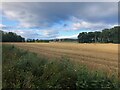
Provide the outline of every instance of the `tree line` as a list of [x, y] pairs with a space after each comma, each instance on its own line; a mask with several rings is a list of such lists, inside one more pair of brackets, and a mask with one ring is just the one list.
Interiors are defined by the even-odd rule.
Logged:
[[15, 34], [17, 33], [10, 32], [6, 32], [0, 31], [0, 32], [2, 35], [2, 42], [25, 42], [25, 38], [21, 37], [22, 36]]
[[120, 43], [120, 38], [119, 37], [120, 33], [119, 29], [120, 31], [120, 26], [116, 26], [116, 27], [108, 29], [105, 29], [101, 31], [89, 32], [85, 32], [79, 33], [78, 38], [78, 42], [81, 43]]
[[[120, 26], [116, 26], [116, 27], [108, 29], [105, 29], [101, 31], [89, 32], [83, 32], [79, 33], [78, 38], [78, 42], [81, 43], [120, 43], [120, 39], [119, 37], [120, 33], [119, 28], [120, 30]], [[73, 39], [60, 39], [56, 40], [58, 39], [46, 40], [33, 39], [29, 39], [25, 40], [26, 39], [21, 36], [16, 34], [17, 33], [9, 32], [4, 32], [1, 30], [0, 29], [0, 34], [2, 34], [2, 40], [0, 41], [5, 42], [26, 42], [24, 41], [29, 42], [42, 42], [57, 41], [69, 41], [73, 42], [71, 41], [76, 41], [76, 38], [75, 40]]]
[[45, 40], [33, 39], [27, 39], [26, 42], [45, 42], [47, 43], [51, 40]]

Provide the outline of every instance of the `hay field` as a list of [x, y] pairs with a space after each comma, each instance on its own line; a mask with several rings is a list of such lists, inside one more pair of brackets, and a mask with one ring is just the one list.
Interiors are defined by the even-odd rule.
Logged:
[[49, 58], [53, 58], [56, 59], [62, 56], [67, 57], [74, 61], [76, 63], [84, 64], [88, 66], [91, 69], [104, 70], [109, 73], [113, 72], [117, 73], [118, 71], [118, 45], [116, 44], [87, 44], [71, 43], [10, 43], [8, 44], [13, 44], [18, 47], [26, 50], [30, 50], [29, 51], [37, 53], [38, 55], [42, 55]]

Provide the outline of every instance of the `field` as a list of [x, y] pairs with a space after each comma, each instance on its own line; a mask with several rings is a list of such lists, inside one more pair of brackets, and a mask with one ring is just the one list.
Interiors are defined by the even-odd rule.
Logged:
[[[7, 43], [10, 44], [15, 44], [13, 45], [9, 45], [3, 44], [2, 51], [2, 89], [5, 90], [9, 88], [16, 89], [14, 88], [31, 89], [39, 89], [37, 88], [44, 90], [52, 89], [63, 90], [79, 90], [83, 89], [88, 90], [99, 90], [103, 89], [108, 90], [115, 90], [119, 88], [120, 87], [120, 83], [118, 78], [115, 73], [117, 73], [112, 69], [108, 68], [113, 72], [111, 74], [110, 72], [108, 76], [108, 72], [102, 72], [105, 71], [105, 67], [97, 69], [99, 67], [94, 61], [90, 61], [84, 61], [88, 63], [80, 63], [86, 59], [87, 60], [88, 56], [86, 53], [87, 57], [87, 58], [82, 59], [79, 57], [74, 59], [74, 57], [70, 54], [71, 55], [67, 54], [64, 50], [64, 54], [58, 51], [55, 51], [59, 53], [60, 54], [54, 53], [52, 53], [48, 56], [49, 55], [44, 52], [39, 51], [41, 50], [42, 49], [44, 51], [51, 47], [52, 49], [52, 45], [57, 48], [58, 46], [63, 44], [65, 49], [65, 46], [68, 47], [68, 43], [48, 43], [50, 44], [42, 43], [23, 43]], [[42, 44], [43, 45], [43, 49], [38, 48], [39, 46], [40, 48]], [[24, 49], [28, 49], [31, 51], [22, 50]], [[94, 63], [96, 65], [92, 66], [90, 66]], [[105, 52], [104, 50], [100, 51], [101, 52]], [[44, 45], [45, 46], [48, 47], [45, 49]], [[86, 48], [80, 47], [82, 48], [82, 50]], [[61, 57], [59, 55], [64, 55]], [[51, 52], [48, 49], [49, 53]], [[95, 70], [90, 70], [90, 69], [94, 69]], [[69, 43], [69, 45], [73, 45], [71, 44]], [[85, 44], [87, 45], [89, 46], [89, 44]], [[75, 43], [73, 46], [76, 45]], [[83, 45], [84, 47], [84, 44], [80, 44]], [[96, 51], [99, 52], [99, 50]], [[37, 48], [34, 47], [36, 46]], [[18, 49], [21, 48], [23, 49]], [[68, 55], [70, 56], [65, 56]], [[101, 64], [104, 65], [106, 64]]]
[[89, 68], [93, 70], [93, 69], [96, 70], [103, 70], [109, 74], [112, 73], [116, 73], [117, 75], [118, 69], [118, 44], [86, 44], [70, 43], [54, 43], [50, 42], [52, 43], [10, 43], [8, 44], [13, 44], [18, 47], [38, 54], [38, 56], [41, 55], [49, 58], [53, 58], [56, 59], [61, 57], [61, 56], [69, 58], [76, 63], [84, 64], [88, 66]]

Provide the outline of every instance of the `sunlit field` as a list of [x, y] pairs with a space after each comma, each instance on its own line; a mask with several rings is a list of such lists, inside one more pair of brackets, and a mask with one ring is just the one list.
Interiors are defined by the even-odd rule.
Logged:
[[62, 90], [60, 89], [70, 90], [72, 89], [77, 90], [84, 89], [88, 89], [92, 88], [92, 90], [100, 89], [101, 90], [101, 88], [108, 89], [117, 89], [119, 84], [119, 81], [117, 75], [117, 45], [113, 44], [89, 44], [61, 43], [5, 43], [7, 44], [3, 44], [3, 52], [2, 57], [3, 55], [2, 64], [3, 62], [2, 73], [2, 85], [3, 89], [10, 88], [28, 88], [53, 89], [57, 89]]
[[50, 58], [56, 58], [65, 57], [69, 58], [76, 63], [79, 63], [87, 65], [90, 69], [104, 70], [105, 71], [109, 74], [110, 73], [116, 73], [117, 75], [118, 69], [118, 44], [86, 44], [70, 43], [56, 43], [50, 42], [52, 43], [9, 43], [12, 44], [18, 47], [23, 49], [28, 50], [31, 52], [37, 53], [39, 57], [39, 55], [40, 55]]

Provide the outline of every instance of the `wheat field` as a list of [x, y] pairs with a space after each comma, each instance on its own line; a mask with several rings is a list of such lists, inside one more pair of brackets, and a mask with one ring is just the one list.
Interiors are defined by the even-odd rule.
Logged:
[[117, 73], [118, 71], [118, 44], [87, 44], [71, 43], [58, 43], [53, 42], [49, 43], [9, 43], [7, 44], [12, 44], [18, 47], [38, 54], [38, 56], [41, 55], [45, 57], [52, 58], [56, 60], [62, 56], [65, 57], [70, 58], [70, 60], [75, 61], [73, 62], [78, 64], [78, 63], [87, 65], [90, 69], [99, 70], [103, 70], [107, 72], [108, 73]]

